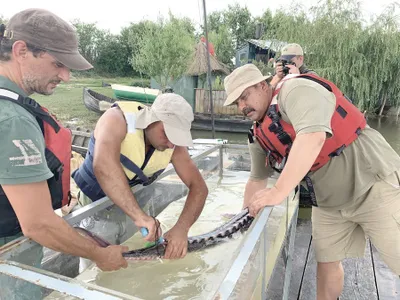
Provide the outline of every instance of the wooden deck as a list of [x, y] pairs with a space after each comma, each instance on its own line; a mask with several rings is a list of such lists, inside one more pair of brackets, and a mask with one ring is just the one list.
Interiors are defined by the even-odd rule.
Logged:
[[[400, 278], [394, 274], [379, 257], [379, 255], [374, 246], [368, 242], [365, 251], [365, 256], [361, 259], [344, 259], [343, 264], [345, 275], [344, 289], [340, 298], [342, 300], [391, 300], [400, 299]], [[311, 220], [299, 219], [297, 223], [296, 237], [294, 247], [294, 251], [289, 298], [291, 300], [311, 300], [316, 299], [316, 262], [312, 245], [311, 228]], [[282, 299], [283, 290], [284, 272], [285, 268], [284, 263], [285, 251], [283, 250], [281, 255], [272, 275], [268, 288], [266, 300], [275, 300]]]

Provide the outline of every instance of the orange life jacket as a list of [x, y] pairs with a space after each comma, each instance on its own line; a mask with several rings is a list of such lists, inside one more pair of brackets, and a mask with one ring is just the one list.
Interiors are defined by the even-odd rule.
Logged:
[[[70, 165], [72, 142], [72, 135], [70, 130], [64, 127], [53, 117], [48, 112], [48, 110], [42, 107], [34, 100], [28, 97], [24, 97], [6, 89], [0, 88], [0, 100], [10, 101], [23, 107], [35, 117], [41, 129], [44, 136], [46, 146], [45, 151], [45, 157], [48, 167], [54, 176], [47, 180], [48, 185], [51, 196], [53, 209], [56, 209], [69, 204], [71, 198], [70, 189]], [[0, 184], [0, 237], [11, 236], [20, 232], [21, 230], [18, 220], [12, 207]]]
[[[332, 158], [341, 154], [344, 149], [357, 139], [361, 132], [366, 126], [366, 120], [364, 116], [333, 83], [325, 79], [312, 74], [300, 74], [296, 76], [285, 77], [276, 88], [273, 94], [273, 103], [274, 103], [281, 88], [285, 82], [294, 78], [303, 78], [315, 81], [334, 94], [336, 98], [336, 106], [331, 121], [331, 125], [333, 136], [326, 140], [310, 171], [316, 171], [327, 163]], [[279, 172], [282, 170], [289, 154], [292, 145], [296, 137], [295, 131], [292, 125], [284, 121], [281, 117], [278, 104], [271, 104], [262, 122], [253, 124], [253, 134], [267, 154], [267, 163]], [[306, 176], [307, 186], [312, 190], [310, 177]], [[316, 206], [315, 194], [313, 203]], [[278, 164], [279, 168], [275, 168]]]
[[[320, 84], [335, 95], [336, 99], [336, 105], [334, 113], [331, 120], [331, 125], [333, 136], [326, 140], [319, 154], [311, 168], [310, 171], [316, 171], [324, 165], [333, 157], [340, 155], [344, 148], [351, 144], [359, 135], [366, 125], [366, 120], [364, 116], [344, 95], [333, 83], [323, 78], [309, 74], [307, 75], [300, 75], [284, 80], [282, 84], [292, 78], [304, 78], [315, 81]], [[277, 104], [271, 104], [262, 122], [255, 125], [253, 129], [254, 135], [260, 143], [264, 150], [279, 163], [282, 163], [288, 155], [292, 144], [296, 136], [293, 126], [282, 120]], [[280, 90], [282, 85], [279, 85], [273, 94], [273, 98], [277, 96]]]

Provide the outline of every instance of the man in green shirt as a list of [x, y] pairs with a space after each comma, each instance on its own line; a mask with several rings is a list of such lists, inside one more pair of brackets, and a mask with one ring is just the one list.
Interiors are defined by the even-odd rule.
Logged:
[[[342, 93], [335, 94], [322, 84], [322, 78], [307, 79], [299, 75], [289, 75], [274, 89], [270, 84], [271, 77], [264, 77], [254, 65], [249, 64], [236, 69], [226, 78], [224, 83], [227, 93], [226, 105], [236, 104], [241, 112], [254, 121], [256, 129], [270, 118], [272, 106], [279, 109], [279, 121], [295, 132], [283, 171], [273, 188], [266, 189], [266, 181], [271, 172], [271, 162], [266, 165], [267, 153], [264, 148], [280, 148], [278, 142], [271, 142], [271, 132], [269, 141], [260, 136], [249, 143], [251, 158], [251, 175], [245, 189], [244, 204], [254, 216], [263, 206], [276, 205], [282, 202], [307, 174], [311, 179], [316, 202], [312, 209], [312, 231], [317, 263], [317, 299], [337, 299], [342, 292], [344, 275], [341, 260], [348, 257], [363, 257], [367, 235], [377, 248], [382, 258], [396, 274], [400, 274], [400, 158], [379, 132], [367, 126], [359, 131], [356, 139], [320, 168], [311, 172], [326, 142], [346, 134], [343, 129], [331, 128], [333, 117], [340, 113], [343, 120], [348, 114], [337, 103], [350, 107], [357, 118], [363, 120], [362, 114], [345, 99]], [[272, 132], [278, 132], [275, 127], [267, 127]], [[269, 143], [269, 147], [264, 146]]]
[[45, 142], [41, 128], [34, 116], [23, 107], [6, 99], [11, 99], [17, 95], [25, 97], [34, 93], [50, 95], [61, 81], [67, 82], [70, 77], [70, 69], [85, 70], [93, 67], [78, 53], [78, 41], [76, 32], [72, 26], [51, 12], [41, 9], [28, 9], [14, 15], [5, 27], [0, 27], [0, 134], [1, 138], [0, 165], [0, 243], [5, 243], [23, 234], [44, 246], [54, 250], [90, 259], [96, 263], [101, 270], [115, 270], [128, 265], [121, 252], [128, 250], [126, 247], [116, 246], [101, 248], [79, 234], [61, 218], [57, 216], [53, 210], [48, 181], [53, 177], [45, 158]]

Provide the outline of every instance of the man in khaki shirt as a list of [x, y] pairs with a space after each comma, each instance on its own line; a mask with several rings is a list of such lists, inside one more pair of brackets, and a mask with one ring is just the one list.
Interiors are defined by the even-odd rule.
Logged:
[[287, 75], [284, 71], [282, 64], [283, 60], [289, 63], [284, 66], [288, 69], [285, 71], [289, 74], [313, 74], [318, 75], [312, 70], [307, 68], [304, 62], [304, 53], [302, 48], [299, 44], [295, 43], [291, 43], [283, 47], [281, 51], [281, 55], [277, 61], [275, 68], [275, 75], [273, 80], [278, 79], [278, 83], [282, 79]]
[[[366, 243], [365, 235], [369, 237], [378, 250], [382, 258], [395, 273], [400, 275], [400, 179], [399, 174], [400, 158], [386, 141], [381, 134], [367, 125], [355, 141], [345, 148], [339, 156], [333, 158], [321, 168], [309, 174], [314, 187], [317, 205], [312, 207], [313, 240], [318, 264], [317, 273], [317, 299], [337, 299], [342, 292], [344, 275], [341, 260], [348, 257], [363, 257]], [[274, 187], [266, 189], [266, 181], [271, 172], [271, 167], [266, 165], [266, 154], [257, 140], [249, 144], [251, 159], [251, 175], [245, 189], [244, 206], [249, 208], [250, 214], [256, 215], [262, 207], [280, 204], [308, 173], [320, 152], [326, 140], [332, 137], [331, 119], [336, 107], [336, 96], [314, 80], [295, 77], [283, 82], [276, 98], [282, 120], [293, 126], [296, 136], [294, 140], [286, 163]], [[273, 98], [273, 88], [269, 83], [272, 78], [262, 76], [261, 72], [252, 64], [248, 64], [233, 71], [224, 81], [228, 97], [224, 105], [237, 105], [240, 111], [255, 122], [262, 122]]]

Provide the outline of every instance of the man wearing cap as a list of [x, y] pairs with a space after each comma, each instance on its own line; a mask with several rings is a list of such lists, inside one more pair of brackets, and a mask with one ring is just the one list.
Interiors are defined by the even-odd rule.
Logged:
[[[61, 81], [67, 82], [70, 77], [70, 69], [85, 70], [93, 67], [78, 53], [78, 40], [75, 30], [69, 24], [52, 13], [41, 9], [28, 9], [18, 13], [11, 18], [6, 26], [0, 26], [0, 134], [2, 144], [0, 154], [0, 246], [24, 234], [44, 246], [57, 251], [91, 259], [103, 270], [114, 270], [128, 266], [122, 254], [128, 247], [115, 246], [101, 248], [79, 234], [66, 222], [54, 213], [55, 203], [61, 207], [61, 201], [68, 200], [68, 193], [69, 184], [64, 184], [64, 179], [69, 179], [69, 165], [71, 149], [70, 131], [64, 128], [39, 105], [27, 96], [34, 93], [50, 95]], [[28, 299], [36, 299], [35, 295], [27, 295]], [[65, 154], [60, 163], [61, 156], [56, 156], [61, 153]], [[40, 252], [37, 264], [40, 267]], [[46, 131], [46, 142], [43, 136]], [[64, 146], [56, 149], [60, 144]]]
[[281, 55], [278, 60], [275, 66], [275, 75], [271, 82], [272, 86], [276, 84], [285, 76], [282, 65], [282, 60], [286, 61], [293, 64], [285, 64], [289, 69], [289, 74], [313, 74], [318, 75], [312, 70], [308, 69], [304, 63], [304, 55], [302, 47], [296, 43], [292, 43], [283, 47], [281, 51]]
[[[149, 241], [153, 241], [161, 235], [158, 221], [146, 214], [139, 206], [130, 188], [138, 184], [149, 185], [156, 179], [171, 162], [180, 178], [190, 190], [183, 210], [174, 227], [163, 236], [168, 242], [165, 258], [181, 258], [186, 255], [187, 247], [187, 237], [189, 229], [199, 216], [203, 208], [208, 192], [205, 182], [189, 155], [187, 147], [193, 145], [190, 130], [194, 117], [191, 107], [183, 97], [173, 93], [166, 93], [158, 96], [150, 107], [131, 101], [118, 101], [114, 107], [107, 110], [99, 119], [88, 146], [89, 150], [84, 162], [72, 175], [81, 192], [79, 199], [81, 206], [107, 196], [130, 218], [138, 228], [147, 228], [148, 234], [144, 238]], [[117, 219], [118, 210], [98, 218], [107, 220], [112, 219]], [[117, 236], [121, 234], [119, 230], [112, 235]], [[95, 232], [103, 235], [109, 233], [103, 232]]]
[[[338, 298], [343, 288], [344, 275], [341, 260], [348, 257], [363, 257], [367, 236], [378, 250], [379, 254], [395, 274], [400, 274], [400, 158], [379, 132], [369, 127], [362, 113], [354, 106], [332, 82], [318, 76], [294, 74], [288, 75], [274, 88], [269, 85], [270, 77], [264, 77], [255, 65], [249, 64], [238, 68], [225, 78], [224, 84], [227, 94], [227, 99], [224, 105], [237, 105], [241, 112], [254, 121], [253, 135], [249, 140], [249, 149], [251, 157], [251, 174], [244, 193], [244, 206], [249, 208], [250, 215], [256, 215], [263, 207], [280, 204], [304, 177], [313, 200], [312, 215], [312, 224], [313, 244], [318, 264], [317, 271], [317, 300]], [[281, 174], [272, 188], [266, 188], [266, 181], [270, 174], [272, 167], [279, 169]]]

